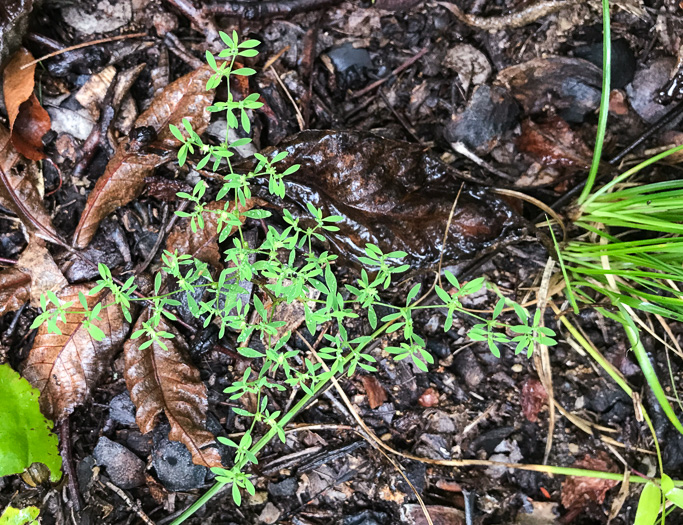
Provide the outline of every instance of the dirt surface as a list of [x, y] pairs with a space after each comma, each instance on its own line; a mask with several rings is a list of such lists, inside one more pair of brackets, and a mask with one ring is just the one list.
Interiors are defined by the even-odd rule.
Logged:
[[[567, 213], [562, 199], [583, 181], [592, 155], [601, 85], [601, 21], [598, 2], [561, 2], [534, 21], [532, 1], [458, 2], [458, 8], [496, 24], [494, 31], [465, 23], [457, 10], [440, 2], [377, 0], [376, 5], [358, 2], [282, 0], [216, 3], [212, 13], [185, 0], [88, 0], [69, 3], [47, 0], [0, 8], [0, 58], [10, 57], [20, 45], [13, 26], [28, 16], [22, 44], [36, 57], [88, 41], [136, 33], [140, 36], [69, 50], [36, 67], [36, 91], [51, 120], [51, 130], [42, 138], [37, 193], [58, 238], [71, 240], [97, 180], [110, 177], [110, 159], [123, 154], [132, 171], [117, 174], [126, 193], [124, 206], [113, 205], [92, 228], [92, 240], [77, 241], [89, 258], [123, 277], [156, 270], [178, 199], [202, 174], [174, 162], [174, 152], [146, 148], [163, 140], [164, 130], [134, 124], [142, 111], [154, 106], [169, 83], [201, 67], [206, 49], [220, 50], [219, 29], [263, 41], [251, 66], [259, 71], [243, 89], [261, 92], [266, 107], [254, 113], [252, 136], [256, 149], [287, 147], [309, 164], [288, 190], [288, 202], [262, 203], [273, 209], [304, 210], [307, 198], [347, 217], [343, 230], [325, 246], [340, 253], [344, 262], [336, 267], [340, 282], [351, 282], [357, 271], [357, 241], [370, 238], [409, 251], [412, 281], [430, 287], [439, 257], [462, 281], [483, 275], [518, 302], [533, 301], [551, 246], [538, 209], [516, 198], [498, 196], [493, 188], [517, 189]], [[432, 459], [487, 459], [517, 463], [542, 463], [549, 435], [548, 396], [533, 361], [509, 349], [496, 359], [485, 344], [469, 342], [465, 334], [471, 323], [463, 318], [444, 334], [441, 314], [417, 318], [415, 324], [436, 361], [426, 374], [406, 361], [394, 362], [382, 348], [395, 340], [388, 336], [372, 349], [380, 371], [343, 379], [342, 386], [365, 423], [395, 450]], [[68, 409], [60, 430], [70, 481], [52, 487], [41, 475], [0, 478], [0, 506], [37, 504], [44, 524], [91, 524], [168, 523], [213, 484], [207, 467], [194, 464], [185, 445], [169, 439], [169, 417], [161, 415], [148, 430], [139, 428], [123, 375], [126, 364], [119, 347], [95, 352], [112, 352], [111, 366], [103, 367], [88, 397]], [[365, 525], [426, 522], [413, 491], [387, 458], [347, 426], [357, 426], [333, 389], [310, 404], [294, 421], [318, 428], [289, 433], [286, 444], [275, 441], [264, 450], [253, 472], [257, 493], [236, 507], [226, 491], [212, 500], [187, 523], [224, 524], [268, 523]], [[395, 457], [437, 525], [484, 524], [605, 524], [619, 490], [613, 483], [569, 481], [539, 473], [495, 467], [451, 468]], [[557, 331], [560, 343], [550, 351], [554, 399], [575, 423], [556, 410], [548, 464], [624, 472], [625, 466], [648, 475], [654, 473], [653, 441], [645, 425], [637, 420], [631, 399], [585, 355], [566, 342], [564, 330], [548, 308], [545, 323]], [[683, 12], [676, 1], [620, 0], [613, 5], [613, 85], [604, 160], [612, 159], [676, 107], [679, 89], [675, 70]], [[208, 390], [206, 427], [212, 434], [227, 436], [246, 430], [223, 390], [249, 366], [235, 352], [234, 333], [219, 340], [216, 328], [175, 328], [187, 343], [179, 352], [199, 373], [186, 381]], [[683, 477], [683, 441], [651, 400], [621, 330], [587, 309], [574, 318], [596, 346], [642, 395], [654, 421], [669, 476]], [[42, 336], [29, 328], [39, 311], [27, 294], [0, 317], [0, 359], [21, 371]], [[18, 211], [0, 200], [0, 265], [13, 266], [27, 246]], [[52, 241], [47, 253], [70, 284], [90, 283], [98, 272]], [[649, 151], [681, 141], [680, 111], [635, 149], [630, 160], [646, 157]], [[612, 524], [632, 524], [639, 490], [632, 487]], [[649, 337], [645, 341], [672, 396], [664, 347]], [[450, 205], [461, 187], [465, 188], [447, 247], [440, 244]], [[225, 121], [207, 119], [201, 124], [207, 137], [225, 137]], [[386, 299], [404, 305], [408, 282], [392, 288]], [[482, 293], [465, 306], [490, 309], [496, 297]], [[336, 187], [335, 176], [350, 172], [354, 186]], [[671, 360], [674, 383], [680, 385], [680, 361]], [[292, 404], [287, 391], [274, 401], [282, 407]], [[258, 238], [261, 225], [256, 221], [244, 227]], [[365, 333], [370, 327], [360, 320], [354, 332]], [[307, 346], [296, 336], [291, 342], [306, 352]], [[312, 345], [318, 338], [300, 329]], [[118, 100], [112, 85], [124, 86]], [[225, 87], [214, 95], [225, 100]], [[221, 264], [210, 252], [206, 260]]]

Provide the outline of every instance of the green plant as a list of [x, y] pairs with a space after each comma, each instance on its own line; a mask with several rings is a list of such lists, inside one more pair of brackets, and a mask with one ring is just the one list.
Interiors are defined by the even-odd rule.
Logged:
[[[450, 330], [455, 314], [473, 319], [475, 323], [468, 334], [474, 341], [485, 341], [496, 356], [500, 356], [501, 345], [515, 345], [515, 352], [531, 355], [536, 344], [555, 345], [553, 330], [540, 326], [540, 312], [533, 315], [480, 278], [461, 284], [451, 272], [444, 272], [448, 285], [434, 287], [440, 302], [420, 306], [420, 285], [410, 287], [404, 306], [397, 307], [381, 299], [384, 292], [392, 286], [392, 278], [408, 270], [408, 265], [393, 266], [388, 262], [407, 256], [402, 252], [383, 253], [377, 245], [368, 244], [361, 262], [367, 265], [355, 282], [341, 287], [334, 273], [335, 255], [316, 251], [316, 242], [323, 240], [322, 231], [336, 231], [339, 217], [323, 217], [323, 211], [307, 204], [314, 225], [304, 227], [286, 210], [282, 216], [283, 230], [269, 225], [263, 243], [256, 248], [246, 243], [242, 225], [246, 219], [267, 219], [272, 213], [261, 209], [250, 209], [251, 184], [266, 179], [269, 192], [284, 197], [286, 177], [300, 168], [296, 164], [281, 172], [277, 165], [287, 154], [281, 151], [270, 158], [255, 153], [255, 168], [247, 173], [235, 172], [232, 160], [236, 148], [249, 143], [248, 137], [216, 145], [206, 144], [185, 119], [182, 130], [171, 125], [172, 134], [182, 143], [177, 156], [181, 166], [198, 155], [197, 169], [211, 165], [215, 172], [219, 167], [228, 172], [215, 200], [230, 198], [222, 209], [208, 209], [203, 199], [209, 186], [201, 180], [190, 193], [177, 194], [191, 203], [192, 209], [177, 214], [188, 219], [193, 232], [204, 227], [207, 214], [216, 214], [219, 241], [232, 245], [225, 252], [226, 267], [215, 277], [208, 265], [189, 254], [165, 251], [150, 297], [137, 297], [133, 278], [120, 285], [105, 265], [99, 267], [101, 277], [91, 295], [108, 288], [114, 304], [118, 304], [130, 321], [132, 304], [144, 302], [151, 316], [131, 338], [146, 337], [141, 349], [155, 342], [163, 347], [171, 334], [159, 328], [162, 319], [176, 320], [168, 309], [179, 304], [175, 294], [184, 293], [192, 314], [206, 326], [215, 323], [222, 338], [229, 330], [237, 334], [238, 352], [254, 362], [226, 391], [232, 400], [251, 393], [258, 399], [254, 413], [236, 407], [236, 414], [252, 421], [240, 442], [219, 437], [219, 441], [235, 450], [234, 464], [228, 468], [213, 468], [217, 484], [174, 523], [180, 523], [226, 484], [232, 484], [232, 498], [239, 505], [244, 490], [253, 495], [255, 489], [249, 478], [248, 466], [257, 463], [258, 452], [274, 437], [285, 441], [284, 427], [334, 377], [353, 374], [358, 368], [374, 373], [375, 369], [369, 345], [383, 335], [401, 336], [398, 345], [385, 348], [397, 360], [408, 359], [425, 372], [434, 360], [414, 326], [413, 315], [422, 310], [447, 309], [444, 330]], [[303, 303], [307, 329], [315, 334], [322, 325], [329, 327], [324, 336], [325, 346], [317, 351], [328, 364], [328, 368], [287, 345], [292, 333], [282, 331], [285, 322], [274, 317], [280, 303]], [[207, 60], [215, 73], [206, 84], [209, 90], [234, 75], [249, 76], [255, 73], [254, 69], [235, 66], [237, 57], [254, 57], [258, 40], [239, 42], [236, 31], [232, 35], [220, 34], [226, 48], [215, 57], [207, 51]], [[257, 93], [237, 102], [228, 90], [228, 101], [215, 103], [208, 111], [225, 113], [228, 126], [250, 132], [249, 112], [262, 106]], [[57, 322], [70, 312], [71, 303], [61, 303], [54, 293], [42, 298], [43, 313], [35, 320], [34, 327], [46, 322], [51, 331], [59, 330]], [[468, 312], [461, 300], [488, 288], [500, 296], [490, 319]], [[271, 410], [269, 393], [289, 388], [300, 389], [302, 396], [286, 414]], [[89, 310], [85, 296], [79, 297], [86, 314], [83, 322], [92, 337], [100, 340], [104, 336], [92, 323], [106, 304]], [[361, 315], [366, 319], [373, 333], [365, 335], [350, 335], [346, 322]], [[240, 282], [251, 281], [255, 290], [250, 304], [243, 302], [245, 291]], [[503, 320], [504, 306], [512, 306], [518, 322], [512, 325]], [[248, 342], [258, 337], [264, 345], [262, 349], [250, 348]], [[197, 289], [204, 289], [203, 299], [195, 300]], [[394, 310], [380, 318], [377, 309]], [[165, 291], [170, 281], [174, 282], [177, 290]]]
[[0, 364], [0, 428], [0, 477], [13, 474], [21, 473], [35, 462], [43, 463], [49, 468], [51, 481], [56, 482], [61, 478], [61, 459], [59, 455], [56, 436], [51, 432], [52, 424], [42, 416], [38, 402], [39, 392], [8, 365], [10, 364]]

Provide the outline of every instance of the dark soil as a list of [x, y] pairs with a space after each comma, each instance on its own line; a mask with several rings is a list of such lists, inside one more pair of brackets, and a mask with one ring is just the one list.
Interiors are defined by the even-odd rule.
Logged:
[[[148, 105], [157, 90], [200, 64], [217, 28], [262, 40], [251, 88], [262, 94], [270, 110], [256, 113], [253, 137], [258, 149], [277, 146], [302, 129], [347, 130], [408, 142], [450, 165], [454, 176], [444, 200], [451, 203], [463, 178], [484, 201], [496, 199], [491, 187], [513, 188], [553, 205], [584, 180], [595, 137], [601, 78], [601, 20], [597, 2], [581, 3], [520, 27], [490, 32], [465, 25], [449, 9], [431, 2], [378, 1], [382, 9], [359, 2], [275, 0], [262, 3], [231, 2], [216, 17], [193, 17], [187, 0], [85, 0], [73, 3], [45, 0], [34, 7], [22, 36], [0, 32], [0, 48], [16, 49], [19, 39], [37, 57], [67, 46], [126, 33], [145, 32], [147, 37], [84, 47], [47, 60], [38, 71], [38, 85], [54, 127], [44, 141], [50, 162], [42, 162], [46, 206], [59, 233], [70, 240], [91, 189], [111, 156], [104, 135], [78, 175], [84, 140], [77, 129], [84, 110], [74, 95], [90, 77], [112, 63], [118, 71], [147, 64], [131, 89], [126, 111], [138, 112]], [[434, 459], [478, 458], [523, 463], [542, 463], [549, 429], [548, 405], [533, 362], [510, 348], [496, 359], [485, 344], [471, 344], [465, 334], [470, 321], [458, 318], [449, 333], [442, 332], [443, 315], [430, 315], [415, 321], [437, 362], [427, 374], [382, 352], [386, 339], [372, 351], [380, 362], [375, 381], [359, 374], [341, 384], [372, 431], [397, 450]], [[162, 419], [153, 433], [140, 434], [123, 377], [123, 359], [119, 356], [88, 403], [69, 416], [71, 457], [64, 458], [75, 471], [82, 506], [75, 511], [74, 488], [16, 476], [0, 479], [0, 505], [39, 505], [43, 524], [142, 524], [136, 506], [158, 525], [168, 523], [213, 484], [205, 468], [192, 465], [186, 448], [167, 439], [168, 427]], [[296, 423], [323, 425], [323, 429], [291, 433], [286, 444], [274, 442], [262, 453], [253, 474], [258, 493], [236, 508], [227, 491], [217, 496], [187, 523], [228, 524], [267, 523], [364, 525], [425, 522], [414, 494], [392, 464], [360, 436], [336, 426], [356, 425], [332, 389], [296, 417]], [[605, 523], [619, 489], [563, 507], [568, 490], [561, 477], [502, 469], [437, 467], [396, 457], [438, 524], [464, 524], [466, 507], [475, 524]], [[619, 473], [627, 467], [653, 474], [656, 458], [637, 449], [655, 450], [647, 426], [637, 421], [632, 402], [591, 360], [566, 342], [565, 332], [549, 312], [545, 323], [557, 331], [560, 344], [550, 349], [555, 399], [562, 408], [609, 431], [584, 432], [557, 412], [548, 464], [570, 466], [588, 457]], [[612, 159], [675, 106], [679, 85], [673, 84], [682, 13], [677, 1], [622, 1], [613, 13], [614, 85], [604, 159]], [[535, 227], [539, 210], [514, 198], [505, 204], [520, 214], [519, 222], [482, 248], [450, 254], [447, 265], [464, 280], [483, 275], [519, 302], [532, 300], [548, 257], [546, 235]], [[186, 186], [187, 171], [170, 162], [158, 168], [142, 196], [108, 216], [88, 250], [97, 261], [128, 272], [146, 260], [177, 204], [163, 199]], [[212, 328], [188, 336], [193, 360], [209, 390], [209, 430], [227, 436], [244, 430], [223, 390], [246, 368], [232, 350], [229, 336], [221, 342]], [[683, 441], [651, 400], [621, 330], [589, 309], [575, 318], [598, 348], [642, 393], [657, 429], [668, 475], [679, 480], [683, 474]], [[0, 318], [0, 356], [20, 370], [36, 335], [28, 328], [39, 311], [29, 306]], [[13, 215], [0, 207], [0, 258], [16, 260], [27, 243]], [[533, 2], [458, 2], [464, 11], [486, 16], [506, 15]], [[679, 118], [653, 134], [633, 152], [638, 156], [681, 139]], [[71, 283], [92, 280], [92, 270], [71, 261], [58, 246], [49, 249]], [[663, 382], [671, 390], [663, 346], [653, 340], [646, 340]], [[633, 487], [613, 525], [632, 524], [639, 491]], [[115, 141], [129, 132], [122, 108], [109, 129]], [[489, 164], [479, 165], [455, 152], [453, 143], [460, 143]], [[410, 277], [428, 287], [434, 277], [425, 264]], [[348, 252], [348, 267], [338, 267], [341, 282], [352, 280], [357, 268]], [[483, 295], [467, 306], [490, 308], [494, 297]], [[408, 287], [393, 288], [389, 299], [401, 304]], [[674, 379], [680, 384], [680, 361], [672, 359]], [[0, 23], [17, 24], [0, 6]], [[419, 58], [394, 76], [391, 72], [420, 53]], [[117, 485], [130, 499], [125, 501], [106, 483]], [[383, 392], [384, 401], [374, 409], [368, 404]], [[263, 64], [278, 55], [271, 70], [261, 71]], [[609, 436], [624, 446], [607, 445], [601, 436]], [[404, 223], [424, 228], [412, 215]], [[275, 401], [287, 406], [288, 391]], [[168, 72], [159, 63], [168, 55]], [[379, 87], [363, 89], [386, 77]]]

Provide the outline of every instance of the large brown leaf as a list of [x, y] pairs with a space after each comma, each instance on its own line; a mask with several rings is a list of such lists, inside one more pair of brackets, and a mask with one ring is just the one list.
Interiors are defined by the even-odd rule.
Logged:
[[15, 268], [29, 275], [30, 275], [30, 300], [36, 308], [40, 303], [40, 295], [49, 291], [58, 292], [67, 286], [68, 282], [57, 265], [44, 242], [36, 237], [30, 236], [28, 245], [21, 254]]
[[[214, 446], [215, 438], [205, 427], [208, 406], [207, 391], [198, 371], [192, 364], [189, 358], [187, 344], [182, 336], [173, 327], [162, 320], [159, 329], [174, 334], [174, 339], [165, 339], [168, 349], [161, 348], [156, 342], [143, 349], [139, 347], [148, 340], [145, 336], [127, 341], [125, 345], [125, 380], [133, 402], [136, 406], [136, 422], [143, 433], [150, 432], [154, 427], [158, 416], [163, 410], [171, 426], [169, 438], [182, 443], [189, 449], [195, 464], [211, 467], [221, 467], [220, 455]], [[139, 330], [150, 317], [148, 309], [138, 319], [134, 330]]]
[[118, 208], [127, 204], [139, 196], [145, 185], [145, 178], [151, 174], [156, 167], [168, 161], [180, 142], [169, 131], [169, 123], [180, 127], [184, 118], [190, 121], [194, 130], [201, 135], [210, 122], [210, 114], [206, 110], [213, 100], [214, 90], [206, 91], [206, 83], [214, 71], [207, 65], [200, 68], [180, 78], [167, 86], [153, 101], [149, 108], [139, 116], [135, 122], [135, 127], [151, 127], [159, 134], [156, 141], [149, 149], [141, 148], [127, 138], [118, 145], [115, 153], [90, 194], [74, 235], [73, 243], [74, 247], [83, 248], [88, 245], [103, 218]]
[[12, 142], [18, 151], [31, 160], [40, 160], [46, 157], [43, 151], [42, 137], [50, 130], [51, 124], [50, 118], [47, 112], [40, 104], [33, 92], [34, 82], [35, 64], [24, 68], [22, 67], [33, 61], [33, 57], [29, 51], [21, 47], [14, 55], [5, 68], [3, 74], [3, 89], [5, 104], [7, 110], [12, 138]]
[[386, 253], [403, 249], [408, 255], [406, 262], [423, 267], [435, 265], [443, 253], [444, 261], [463, 260], [489, 249], [512, 229], [521, 225], [521, 220], [505, 202], [486, 189], [465, 184], [461, 191], [449, 230], [447, 242], [443, 246], [443, 238], [452, 206], [462, 184], [453, 177], [454, 171], [426, 151], [423, 146], [383, 138], [367, 132], [327, 131], [304, 131], [280, 143], [275, 151], [286, 151], [290, 154], [278, 166], [281, 171], [294, 163], [302, 165], [298, 172], [284, 178], [286, 188], [284, 201], [272, 196], [266, 189], [267, 184], [255, 191], [266, 200], [288, 209], [295, 217], [299, 217], [304, 228], [312, 224], [312, 218], [306, 206], [309, 202], [322, 209], [324, 216], [335, 215], [342, 217], [338, 232], [322, 231], [332, 249], [347, 260], [363, 256], [366, 243], [375, 243]]
[[44, 238], [53, 242], [58, 241], [59, 237], [52, 225], [50, 217], [43, 204], [43, 200], [38, 187], [39, 174], [34, 163], [30, 162], [25, 162], [10, 140], [10, 133], [7, 128], [0, 124], [0, 204], [14, 212], [29, 230]]
[[[63, 301], [75, 301], [69, 310], [75, 312], [66, 315], [66, 323], [58, 322], [57, 326], [63, 334], [48, 333], [46, 322], [39, 328], [32, 349], [22, 371], [25, 378], [41, 392], [40, 402], [43, 414], [52, 419], [59, 421], [72, 412], [74, 408], [86, 401], [106, 371], [110, 369], [111, 360], [121, 347], [129, 330], [129, 325], [125, 320], [119, 307], [114, 305], [102, 309], [99, 316], [101, 320], [93, 323], [103, 331], [106, 337], [103, 341], [97, 341], [91, 337], [81, 322], [84, 316], [77, 292], [87, 293], [93, 285], [77, 285], [64, 288], [57, 296]], [[108, 304], [112, 302], [111, 295], [104, 291], [93, 297], [88, 297], [89, 309], [100, 301]]]
[[7, 312], [19, 309], [23, 304], [29, 300], [31, 279], [30, 275], [15, 268], [8, 268], [0, 272], [0, 316]]

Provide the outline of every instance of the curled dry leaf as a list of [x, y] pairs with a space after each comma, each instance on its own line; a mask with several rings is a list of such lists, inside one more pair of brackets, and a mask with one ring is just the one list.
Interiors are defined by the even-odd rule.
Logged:
[[[105, 333], [105, 339], [99, 342], [92, 338], [81, 322], [85, 313], [79, 301], [79, 292], [86, 294], [93, 285], [66, 286], [57, 296], [63, 301], [75, 301], [66, 316], [66, 323], [56, 322], [62, 334], [48, 333], [47, 323], [41, 325], [23, 370], [23, 375], [41, 394], [40, 400], [43, 413], [57, 422], [72, 412], [75, 407], [85, 402], [106, 371], [110, 369], [112, 359], [121, 347], [129, 330], [129, 325], [125, 320], [119, 307], [114, 305], [103, 308], [99, 314], [100, 320], [92, 323]], [[95, 296], [87, 296], [87, 305], [92, 308], [99, 302], [103, 302], [105, 306], [113, 301], [109, 292], [103, 291]]]
[[167, 86], [153, 101], [149, 108], [136, 119], [134, 127], [152, 127], [157, 134], [157, 139], [148, 150], [126, 138], [118, 145], [103, 174], [97, 181], [89, 196], [74, 235], [73, 246], [83, 248], [90, 242], [103, 218], [118, 208], [127, 204], [140, 195], [145, 185], [145, 179], [153, 172], [155, 168], [171, 159], [180, 142], [169, 131], [169, 123], [182, 127], [182, 119], [187, 119], [197, 133], [201, 134], [209, 124], [210, 114], [206, 110], [213, 100], [214, 90], [206, 91], [206, 83], [214, 71], [208, 65], [200, 68], [180, 78]]
[[30, 300], [34, 306], [40, 305], [40, 295], [48, 291], [57, 292], [68, 286], [68, 282], [55, 262], [43, 241], [35, 237], [31, 237], [27, 246], [21, 254], [18, 260], [15, 268], [29, 275], [30, 277]]
[[0, 272], [0, 317], [7, 312], [18, 310], [22, 305], [28, 301], [30, 297], [31, 277], [30, 275], [16, 268], [8, 268]]
[[[563, 506], [568, 509], [584, 509], [589, 503], [593, 502], [599, 505], [604, 501], [607, 491], [617, 485], [620, 481], [583, 477], [573, 477], [569, 476], [563, 481], [561, 489], [562, 491], [561, 501]], [[600, 453], [597, 458], [587, 455], [581, 460], [576, 461], [572, 467], [577, 468], [602, 471], [616, 472], [616, 468], [605, 453]]]
[[386, 392], [375, 376], [365, 375], [360, 377], [368, 397], [368, 401], [370, 408], [374, 410], [383, 404], [387, 400], [387, 396]]
[[50, 118], [47, 112], [40, 104], [37, 98], [33, 93], [34, 83], [35, 64], [23, 69], [21, 67], [34, 60], [30, 52], [21, 47], [14, 55], [5, 68], [3, 74], [3, 84], [4, 98], [9, 120], [12, 142], [18, 151], [26, 157], [33, 160], [39, 160], [45, 158], [43, 150], [42, 138], [51, 126]]
[[[173, 334], [174, 338], [165, 340], [168, 349], [163, 348], [156, 342], [144, 348], [140, 347], [149, 340], [145, 336], [127, 341], [125, 345], [125, 380], [133, 402], [136, 406], [136, 421], [142, 433], [148, 433], [154, 428], [157, 416], [163, 411], [172, 427], [168, 438], [182, 443], [188, 448], [195, 464], [211, 467], [221, 467], [220, 455], [214, 445], [216, 439], [205, 427], [208, 406], [207, 391], [199, 372], [189, 359], [188, 346], [182, 335], [162, 319], [159, 329]], [[148, 309], [138, 319], [134, 329], [139, 331], [151, 316]]]
[[59, 239], [59, 236], [53, 228], [50, 217], [44, 206], [39, 186], [40, 176], [34, 163], [30, 162], [25, 162], [10, 140], [10, 132], [0, 124], [0, 204], [11, 210], [19, 217], [26, 228], [47, 240], [53, 241]]
[[279, 144], [278, 149], [289, 154], [278, 166], [281, 171], [293, 164], [301, 164], [299, 171], [284, 178], [286, 189], [284, 202], [272, 196], [263, 188], [258, 188], [259, 196], [289, 210], [305, 229], [313, 222], [306, 205], [310, 203], [323, 210], [323, 216], [336, 215], [342, 217], [338, 232], [322, 232], [335, 252], [346, 259], [365, 255], [364, 251], [366, 243], [375, 243], [385, 254], [399, 249], [408, 253], [407, 262], [416, 267], [435, 266], [443, 252], [444, 261], [465, 259], [490, 248], [509, 231], [521, 224], [520, 219], [505, 202], [485, 189], [465, 185], [460, 194], [450, 227], [446, 246], [442, 243], [452, 206], [462, 184], [453, 177], [453, 171], [418, 145], [387, 139], [365, 132], [329, 131], [304, 131]]
[[526, 419], [531, 422], [537, 422], [539, 413], [542, 409], [547, 404], [548, 398], [547, 392], [542, 384], [538, 379], [530, 378], [524, 382], [521, 395], [521, 404], [523, 413]]

